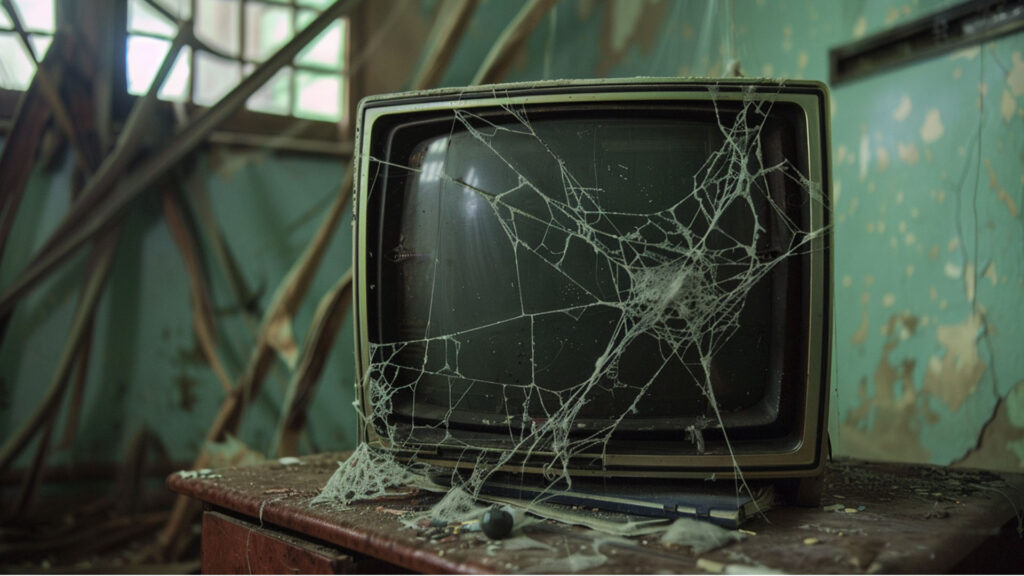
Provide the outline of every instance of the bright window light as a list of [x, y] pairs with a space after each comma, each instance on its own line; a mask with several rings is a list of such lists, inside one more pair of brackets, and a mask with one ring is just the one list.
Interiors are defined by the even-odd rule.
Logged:
[[178, 102], [187, 102], [189, 94], [189, 84], [191, 65], [191, 49], [186, 46], [181, 49], [176, 60], [158, 94], [159, 99]]
[[171, 42], [163, 39], [138, 36], [129, 36], [127, 43], [127, 77], [128, 91], [133, 94], [146, 94], [162, 62], [170, 48]]
[[128, 31], [142, 33], [171, 38], [177, 33], [177, 26], [168, 20], [159, 12], [143, 0], [131, 0], [128, 5]]
[[[127, 80], [129, 93], [140, 95], [147, 92], [178, 30], [178, 21], [172, 21], [150, 4], [155, 2], [171, 14], [180, 15], [179, 20], [194, 14], [196, 37], [211, 50], [183, 48], [158, 95], [161, 99], [207, 106], [213, 105], [253, 70], [293, 38], [296, 32], [312, 21], [332, 0], [134, 0], [128, 0]], [[246, 109], [263, 113], [330, 121], [341, 120], [346, 86], [344, 77], [347, 21], [339, 18], [294, 58], [294, 66], [283, 69], [247, 100]]]
[[297, 76], [297, 85], [298, 97], [295, 115], [299, 117], [324, 120], [334, 120], [340, 118], [341, 92], [341, 83], [339, 75], [323, 74], [299, 70]]
[[19, 14], [22, 25], [26, 30], [34, 32], [44, 32], [52, 34], [55, 29], [55, 13], [53, 0], [13, 0], [14, 5]]
[[34, 66], [20, 39], [15, 33], [0, 33], [0, 88], [19, 90], [27, 90], [35, 71]]
[[41, 61], [47, 52], [52, 42], [53, 38], [52, 36], [37, 34], [30, 35], [30, 41], [37, 58]]
[[[298, 56], [299, 64], [321, 67], [337, 70], [341, 68], [342, 58], [342, 49], [344, 38], [344, 23], [339, 21], [332, 24], [312, 41]], [[313, 11], [301, 10], [298, 16], [298, 23], [300, 28], [305, 26], [317, 16]]]
[[[35, 73], [35, 67], [30, 54], [23, 45], [20, 37], [16, 34], [12, 15], [7, 13], [6, 9], [0, 7], [0, 89], [23, 90], [28, 88]], [[54, 0], [13, 0], [12, 5], [23, 27], [28, 33], [28, 38], [37, 59], [41, 60], [49, 49], [55, 28], [55, 17]]]
[[241, 63], [235, 60], [223, 59], [205, 52], [198, 52], [196, 56], [195, 81], [196, 85], [193, 95], [193, 99], [196, 104], [203, 106], [211, 106], [215, 104], [241, 81]]

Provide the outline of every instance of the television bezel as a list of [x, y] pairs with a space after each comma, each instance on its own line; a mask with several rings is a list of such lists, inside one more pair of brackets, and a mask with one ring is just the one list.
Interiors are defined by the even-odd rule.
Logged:
[[[822, 201], [810, 204], [810, 229], [822, 231], [808, 245], [809, 269], [807, 358], [800, 437], [787, 452], [669, 455], [604, 452], [575, 455], [570, 464], [570, 474], [584, 476], [627, 476], [697, 478], [712, 475], [732, 477], [739, 468], [745, 477], [802, 477], [819, 475], [826, 459], [831, 354], [833, 281], [832, 276], [831, 188], [829, 91], [821, 82], [736, 79], [707, 79], [639, 78], [633, 79], [556, 81], [495, 85], [372, 96], [362, 100], [358, 106], [353, 186], [353, 300], [356, 365], [356, 404], [359, 418], [358, 441], [394, 450], [400, 456], [414, 457], [419, 461], [446, 468], [473, 468], [477, 458], [465, 458], [465, 448], [452, 449], [437, 445], [390, 447], [388, 440], [378, 434], [370, 419], [373, 412], [365, 378], [370, 364], [368, 334], [369, 311], [367, 258], [362, 248], [372, 244], [366, 240], [373, 126], [382, 120], [393, 121], [396, 116], [459, 110], [479, 110], [537, 105], [610, 104], [633, 101], [692, 102], [761, 100], [796, 104], [804, 112], [807, 135], [807, 165], [809, 182], [821, 192]], [[502, 468], [510, 472], [544, 473], [538, 461], [555, 455], [544, 453]], [[476, 449], [485, 454], [490, 449]]]

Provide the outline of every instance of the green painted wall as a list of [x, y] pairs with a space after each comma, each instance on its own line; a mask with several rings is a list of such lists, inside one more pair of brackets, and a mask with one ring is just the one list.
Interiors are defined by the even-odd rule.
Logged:
[[[1024, 468], [1023, 428], [1005, 415], [1019, 413], [1024, 381], [1024, 331], [1024, 219], [1020, 213], [1024, 183], [1024, 35], [1018, 34], [833, 89], [833, 154], [836, 231], [836, 387], [833, 433], [839, 453], [872, 458], [969, 464], [1011, 470]], [[931, 12], [949, 2], [773, 2], [756, 4], [737, 18], [737, 43], [746, 68], [776, 75], [827, 79], [827, 49]], [[775, 36], [756, 33], [758, 28], [783, 31]]]

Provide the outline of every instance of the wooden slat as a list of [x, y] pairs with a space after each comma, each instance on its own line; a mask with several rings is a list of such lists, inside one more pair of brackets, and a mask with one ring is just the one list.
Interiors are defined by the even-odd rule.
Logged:
[[96, 197], [107, 195], [107, 189], [97, 186], [84, 193], [81, 201], [74, 206], [30, 264], [0, 297], [0, 315], [10, 310], [14, 303], [75, 252], [79, 247], [115, 221], [135, 198], [152, 189], [152, 184], [204, 140], [216, 127], [236, 110], [244, 105], [245, 101], [281, 68], [290, 62], [304, 47], [337, 18], [346, 15], [360, 0], [342, 0], [330, 6], [275, 54], [257, 68], [237, 86], [215, 105], [196, 118], [171, 138], [161, 150], [145, 159], [138, 168], [126, 176], [119, 178], [103, 202], [97, 204]]

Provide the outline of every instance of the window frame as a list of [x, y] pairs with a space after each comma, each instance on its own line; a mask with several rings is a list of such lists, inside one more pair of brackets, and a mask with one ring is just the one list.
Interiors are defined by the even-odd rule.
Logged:
[[[0, 136], [5, 136], [9, 130], [16, 112], [21, 96], [26, 90], [12, 88], [0, 87]], [[61, 21], [61, 1], [54, 0], [54, 31], [48, 31], [30, 27], [25, 22], [21, 22], [23, 32], [29, 39], [33, 36], [45, 36], [50, 38], [51, 45]], [[12, 23], [12, 28], [1, 28], [0, 32], [9, 33], [18, 37], [19, 33]], [[45, 54], [34, 54], [41, 61]], [[7, 12], [6, 7], [0, 6], [0, 10]], [[29, 60], [33, 59], [30, 53]], [[22, 15], [18, 14], [19, 20]], [[31, 63], [35, 66], [35, 62]]]
[[[350, 68], [355, 26], [361, 7], [344, 17], [346, 30], [343, 36], [343, 60], [340, 71], [293, 63], [289, 64], [293, 71], [290, 83], [291, 96], [288, 115], [281, 115], [240, 108], [208, 137], [210, 142], [231, 146], [269, 148], [300, 153], [321, 154], [346, 157], [352, 154], [353, 116], [358, 98], [355, 92], [357, 81]], [[340, 74], [342, 83], [340, 109], [341, 118], [336, 121], [312, 119], [291, 115], [295, 109], [298, 92], [295, 70]], [[114, 118], [123, 120], [135, 101], [141, 97], [128, 92], [127, 77], [127, 61], [128, 39], [133, 35], [168, 40], [168, 38], [154, 34], [130, 32], [128, 26], [128, 0], [111, 0], [105, 4], [115, 11], [112, 17], [116, 57], [111, 82], [114, 93]], [[8, 133], [24, 90], [0, 88], [0, 139]], [[188, 117], [193, 117], [209, 107], [193, 103], [193, 75], [196, 55], [203, 43], [187, 43], [191, 51], [187, 102], [159, 101], [163, 105], [177, 108]], [[300, 4], [295, 0], [275, 2], [271, 0], [231, 0], [239, 5], [239, 27], [245, 29], [245, 5], [251, 3], [283, 6], [292, 9], [293, 24], [298, 17], [298, 10], [308, 9], [317, 10]], [[245, 59], [244, 31], [239, 37], [239, 51], [237, 57], [231, 57], [214, 50], [206, 50], [218, 57], [227, 57], [243, 66], [260, 64]], [[65, 14], [63, 1], [55, 0], [56, 29], [73, 24], [74, 14]], [[191, 10], [195, 10], [197, 0], [189, 0]], [[301, 30], [293, 26], [292, 36]], [[248, 75], [243, 69], [242, 79]]]

